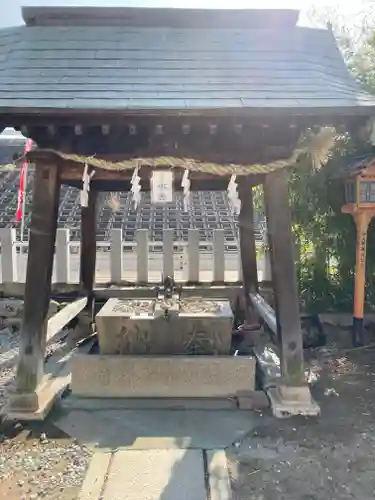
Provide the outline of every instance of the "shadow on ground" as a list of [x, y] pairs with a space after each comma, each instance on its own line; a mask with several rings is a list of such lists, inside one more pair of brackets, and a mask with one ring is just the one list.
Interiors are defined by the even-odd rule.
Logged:
[[374, 498], [375, 480], [375, 349], [350, 350], [328, 349], [323, 348], [309, 354], [310, 362], [321, 370], [320, 378], [313, 389], [314, 396], [321, 406], [322, 414], [318, 419], [296, 418], [276, 421], [270, 414], [258, 415], [257, 423], [244, 439], [228, 449], [234, 494], [234, 500], [331, 500], [369, 500]]

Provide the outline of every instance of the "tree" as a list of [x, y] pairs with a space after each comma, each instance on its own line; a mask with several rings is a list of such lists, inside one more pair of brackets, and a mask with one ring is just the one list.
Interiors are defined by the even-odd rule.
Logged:
[[[351, 310], [353, 293], [353, 282], [355, 262], [355, 227], [351, 217], [340, 212], [343, 202], [342, 195], [338, 189], [332, 189], [335, 175], [341, 167], [345, 157], [349, 154], [362, 154], [371, 146], [357, 143], [348, 133], [343, 133], [338, 139], [327, 164], [319, 168], [306, 156], [293, 171], [290, 180], [290, 197], [293, 225], [301, 247], [299, 269], [300, 294], [303, 304], [308, 310], [317, 312], [331, 308]], [[330, 22], [341, 50], [351, 72], [364, 88], [375, 94], [375, 14], [372, 1], [362, 2], [363, 8], [349, 25], [336, 7], [322, 11], [311, 11], [312, 18], [319, 21]], [[368, 238], [367, 277], [367, 298], [371, 304], [375, 295], [375, 223], [370, 226]]]

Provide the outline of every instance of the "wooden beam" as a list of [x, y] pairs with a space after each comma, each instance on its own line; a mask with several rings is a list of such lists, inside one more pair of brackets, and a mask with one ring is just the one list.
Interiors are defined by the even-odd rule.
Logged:
[[[196, 160], [216, 163], [224, 165], [229, 164], [247, 164], [249, 156], [256, 163], [278, 160], [284, 158], [289, 158], [298, 140], [298, 131], [285, 126], [281, 129], [271, 125], [266, 131], [259, 125], [243, 126], [243, 133], [238, 133], [234, 124], [216, 123], [200, 123], [195, 126], [176, 122], [175, 126], [171, 123], [153, 122], [143, 125], [129, 124], [116, 127], [110, 124], [109, 135], [103, 135], [103, 125], [95, 126], [83, 126], [82, 135], [75, 134], [81, 127], [56, 127], [56, 133], [53, 137], [49, 135], [46, 127], [30, 127], [29, 136], [33, 138], [40, 148], [56, 150], [84, 155], [93, 156], [120, 161], [140, 157], [167, 157], [192, 158]], [[189, 125], [190, 129], [183, 126]]]
[[[125, 191], [129, 191], [131, 187], [131, 180], [134, 170], [130, 169], [121, 171], [99, 169], [95, 168], [95, 174], [90, 184], [91, 190], [114, 191], [118, 190]], [[226, 190], [231, 175], [225, 176], [218, 176], [202, 172], [190, 172], [189, 177], [191, 182], [190, 191], [203, 190]], [[70, 160], [63, 160], [63, 166], [61, 174], [61, 182], [77, 188], [82, 188], [82, 177], [84, 169], [84, 165], [75, 163]], [[144, 166], [140, 168], [139, 172], [142, 191], [150, 191], [150, 182], [153, 170], [151, 167]], [[184, 168], [174, 168], [174, 191], [182, 191], [181, 183], [184, 171]], [[264, 174], [252, 174], [251, 177], [253, 186], [263, 182]], [[45, 154], [41, 152], [38, 154]]]
[[240, 182], [238, 190], [241, 203], [241, 207], [239, 217], [239, 232], [241, 259], [245, 296], [248, 297], [249, 293], [258, 293], [258, 278], [257, 267], [256, 246], [254, 230], [254, 218], [252, 185], [249, 181], [245, 181], [241, 183]]
[[[101, 180], [108, 181], [114, 180], [125, 181], [130, 181], [134, 171], [133, 169], [123, 170], [108, 170], [95, 168], [95, 175], [93, 181]], [[70, 181], [76, 180], [81, 182], [84, 169], [84, 164], [76, 164], [69, 160], [63, 160], [64, 166], [61, 176], [63, 181], [69, 180]], [[211, 174], [200, 172], [191, 172], [189, 178], [193, 181], [195, 180], [216, 179], [219, 177]], [[141, 182], [150, 182], [151, 176], [154, 169], [150, 167], [144, 166], [140, 168], [139, 174], [141, 178]], [[175, 180], [181, 184], [184, 168], [182, 167], [173, 169]], [[228, 176], [224, 176], [227, 183], [231, 175], [228, 172]]]
[[87, 295], [89, 299], [88, 307], [90, 307], [90, 300], [92, 303], [93, 294], [93, 290], [95, 282], [96, 254], [96, 208], [97, 192], [93, 191], [89, 191], [89, 195], [88, 206], [81, 209], [81, 237], [80, 260], [80, 283], [82, 291]]
[[238, 123], [242, 123], [247, 126], [258, 126], [262, 123], [268, 123], [272, 126], [283, 127], [294, 124], [302, 128], [309, 128], [315, 125], [337, 126], [341, 124], [345, 125], [347, 130], [349, 124], [354, 127], [364, 125], [369, 119], [368, 109], [362, 115], [350, 116], [341, 113], [335, 116], [317, 109], [313, 115], [310, 109], [307, 114], [301, 114], [301, 109], [295, 114], [291, 114], [285, 109], [277, 113], [271, 110], [265, 113], [249, 114], [248, 109], [243, 109], [241, 113], [231, 111], [223, 113], [218, 110], [206, 113], [178, 112], [153, 114], [141, 113], [124, 113], [124, 109], [119, 112], [103, 112], [103, 110], [83, 110], [72, 113], [71, 109], [45, 113], [42, 109], [40, 113], [32, 114], [28, 113], [6, 114], [2, 115], [2, 122], [7, 126], [18, 127], [22, 125], [33, 126], [40, 126], [51, 123], [65, 127], [81, 123], [84, 127], [93, 126], [100, 126], [105, 122], [114, 127], [126, 127], [130, 124], [134, 124], [139, 127], [149, 126], [154, 127], [158, 122], [173, 127], [177, 126], [180, 130], [183, 123], [188, 123], [194, 127], [211, 122], [226, 126], [227, 129]]
[[[21, 332], [20, 355], [16, 379], [17, 391], [23, 393], [33, 393], [37, 388], [43, 376], [44, 354], [45, 350], [47, 318], [50, 295], [54, 247], [55, 242], [59, 197], [60, 182], [58, 164], [37, 163], [35, 168], [34, 187], [27, 268], [23, 322]], [[32, 403], [37, 405], [36, 400]]]
[[83, 297], [85, 298], [78, 299], [71, 303], [67, 305], [48, 320], [47, 335], [47, 341], [51, 339], [73, 319], [86, 307], [87, 303], [87, 297]]
[[[132, 169], [119, 171], [117, 170], [107, 170], [95, 168], [95, 174], [90, 184], [92, 190], [114, 191], [118, 190], [125, 191], [129, 191], [131, 187], [131, 180], [134, 170]], [[203, 190], [226, 190], [231, 175], [225, 176], [219, 176], [208, 173], [191, 171], [189, 177], [191, 182], [190, 191]], [[80, 189], [82, 186], [82, 177], [84, 169], [84, 164], [75, 163], [71, 160], [62, 160], [61, 182]], [[144, 166], [139, 169], [142, 191], [149, 191], [152, 173], [154, 169], [150, 167]], [[181, 183], [184, 172], [184, 168], [173, 168], [174, 178], [174, 191], [182, 191]], [[264, 174], [251, 174], [251, 180], [253, 186], [262, 183], [264, 178]], [[44, 157], [52, 155], [53, 158], [57, 158], [56, 154], [41, 151], [29, 156], [31, 161], [40, 156]], [[118, 181], [122, 183], [117, 185]], [[238, 176], [239, 180], [242, 177]]]
[[[117, 192], [115, 191], [128, 192], [131, 190], [131, 180], [121, 181], [119, 179], [107, 180], [99, 180], [94, 177], [90, 184], [90, 188], [92, 191], [107, 192]], [[198, 180], [194, 180], [191, 182], [190, 191], [225, 191], [228, 185], [229, 178], [225, 177], [213, 177], [212, 179]], [[80, 189], [82, 188], [82, 181], [78, 180], [64, 179], [63, 184]], [[184, 189], [181, 186], [181, 182], [175, 179], [173, 186], [174, 192], [180, 192]], [[150, 191], [150, 182], [141, 182], [141, 191], [146, 192]]]
[[281, 368], [283, 380], [286, 385], [299, 385], [304, 383], [303, 356], [303, 350], [302, 335], [300, 319], [298, 286], [294, 258], [293, 237], [291, 225], [291, 218], [287, 177], [287, 172], [285, 170], [267, 175], [264, 183], [267, 218], [268, 232], [272, 258], [272, 274], [274, 289], [278, 333], [281, 349]]

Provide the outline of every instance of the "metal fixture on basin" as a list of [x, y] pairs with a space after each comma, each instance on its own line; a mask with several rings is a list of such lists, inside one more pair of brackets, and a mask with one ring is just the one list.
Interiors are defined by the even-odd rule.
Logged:
[[156, 287], [156, 303], [164, 312], [164, 319], [168, 320], [170, 316], [170, 310], [172, 306], [175, 310], [179, 305], [181, 297], [181, 288], [177, 286], [173, 278], [168, 275], [163, 281], [161, 286]]

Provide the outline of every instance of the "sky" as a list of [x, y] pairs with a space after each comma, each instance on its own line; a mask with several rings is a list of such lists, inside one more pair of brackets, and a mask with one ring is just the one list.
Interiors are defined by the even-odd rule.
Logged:
[[163, 7], [194, 8], [289, 8], [301, 10], [301, 22], [306, 25], [307, 15], [313, 5], [316, 9], [322, 9], [332, 7], [339, 9], [341, 15], [350, 20], [352, 16], [363, 10], [363, 5], [366, 4], [365, 10], [372, 9], [375, 13], [375, 0], [262, 0], [260, 3], [259, 0], [106, 0], [0, 0], [0, 27], [14, 26], [22, 24], [21, 6], [131, 6]]

